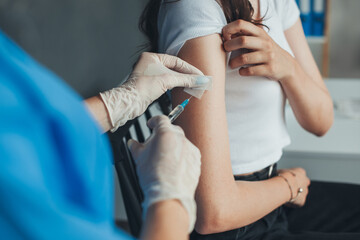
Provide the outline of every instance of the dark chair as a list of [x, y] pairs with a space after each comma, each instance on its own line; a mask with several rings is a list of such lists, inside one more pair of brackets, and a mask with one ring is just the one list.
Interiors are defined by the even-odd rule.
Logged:
[[[140, 124], [140, 117], [128, 122], [114, 133], [108, 133], [113, 150], [114, 164], [118, 177], [125, 208], [129, 226], [131, 234], [135, 237], [139, 237], [142, 224], [142, 209], [141, 204], [144, 197], [138, 181], [135, 164], [127, 147], [127, 141], [132, 138], [136, 138], [139, 142], [145, 142], [145, 136]], [[165, 94], [152, 104], [157, 104], [160, 108], [160, 112], [167, 115], [170, 111], [170, 101], [168, 96]], [[152, 117], [149, 107], [144, 114], [146, 121]], [[129, 130], [133, 127], [134, 131]]]

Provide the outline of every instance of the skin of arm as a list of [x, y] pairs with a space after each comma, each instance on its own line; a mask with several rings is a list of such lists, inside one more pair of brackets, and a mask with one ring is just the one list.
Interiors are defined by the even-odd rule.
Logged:
[[333, 106], [331, 98], [326, 87], [307, 43], [302, 27], [300, 19], [298, 19], [295, 25], [286, 31], [285, 30], [285, 35], [290, 46], [295, 56], [295, 59], [291, 58], [294, 64], [293, 74], [289, 78], [282, 81], [281, 83], [284, 89], [290, 104], [298, 121], [302, 127], [318, 136], [323, 136], [330, 128], [333, 122]]
[[[213, 76], [213, 86], [211, 91], [206, 91], [200, 100], [193, 98], [185, 110], [175, 122], [184, 129], [186, 137], [200, 149], [202, 156], [201, 175], [196, 194], [196, 198], [198, 209], [195, 229], [202, 234], [221, 232], [245, 226], [258, 220], [289, 200], [291, 194], [288, 185], [279, 177], [257, 182], [235, 181], [232, 173], [230, 155], [225, 103], [225, 82], [226, 56], [220, 35], [215, 34], [190, 40], [185, 43], [178, 56], [201, 70], [206, 75]], [[189, 96], [180, 89], [174, 89], [172, 93], [174, 107]], [[295, 179], [287, 176], [289, 180], [294, 184]]]
[[178, 200], [167, 200], [155, 204], [150, 207], [147, 213], [144, 226], [141, 235], [140, 240], [157, 240], [161, 239], [174, 240], [184, 240], [189, 239], [188, 230], [189, 223], [189, 219], [186, 211]]
[[92, 97], [85, 100], [84, 102], [93, 117], [100, 126], [103, 133], [109, 131], [112, 127], [111, 121], [106, 107], [104, 103], [99, 95]]

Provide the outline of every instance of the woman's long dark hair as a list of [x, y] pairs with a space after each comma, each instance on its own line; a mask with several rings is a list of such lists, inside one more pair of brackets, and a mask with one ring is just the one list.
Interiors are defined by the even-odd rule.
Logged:
[[[144, 47], [148, 48], [147, 50], [151, 52], [158, 52], [158, 37], [159, 35], [158, 31], [157, 22], [159, 10], [162, 0], [150, 0], [146, 6], [140, 18], [139, 25], [140, 30], [148, 37], [149, 43]], [[249, 0], [218, 0], [219, 4], [221, 5], [227, 21], [229, 23], [236, 20], [241, 19], [251, 22], [257, 25], [262, 25], [261, 23], [263, 19], [257, 20], [253, 19], [254, 10]], [[177, 1], [175, 0], [173, 1], [166, 1], [166, 3], [172, 3]]]

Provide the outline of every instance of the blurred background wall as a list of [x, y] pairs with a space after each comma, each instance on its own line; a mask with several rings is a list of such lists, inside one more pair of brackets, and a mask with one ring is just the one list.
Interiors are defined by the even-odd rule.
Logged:
[[359, 27], [360, 19], [360, 0], [331, 0], [332, 5], [330, 11], [331, 16], [330, 21], [330, 77], [347, 78], [360, 78], [360, 25]]
[[0, 0], [0, 28], [12, 38], [35, 58], [59, 75], [84, 97], [88, 97], [118, 84], [128, 73], [136, 58], [136, 54], [144, 40], [137, 28], [139, 14], [144, 6], [145, 1], [137, 0], [30, 0]]
[[[357, 25], [360, 21], [360, 16], [358, 12], [360, 9], [360, 0], [329, 0], [331, 1], [329, 13], [330, 11], [329, 27], [330, 25], [329, 38], [330, 45], [329, 48], [329, 77], [334, 78], [360, 78], [360, 29]], [[322, 70], [321, 66], [323, 59], [323, 41], [309, 41], [309, 44], [320, 70]]]

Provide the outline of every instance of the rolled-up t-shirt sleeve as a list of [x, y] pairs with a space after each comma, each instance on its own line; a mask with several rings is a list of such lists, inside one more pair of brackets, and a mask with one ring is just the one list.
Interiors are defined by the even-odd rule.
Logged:
[[227, 24], [225, 16], [220, 5], [214, 0], [182, 0], [178, 1], [163, 1], [160, 8], [158, 19], [159, 41], [159, 52], [177, 56], [181, 48], [182, 48], [186, 41], [192, 39], [213, 34], [221, 34], [222, 28]]
[[295, 0], [279, 0], [283, 2], [282, 4], [281, 19], [284, 31], [288, 29], [294, 25], [299, 18], [300, 16], [300, 12]]

